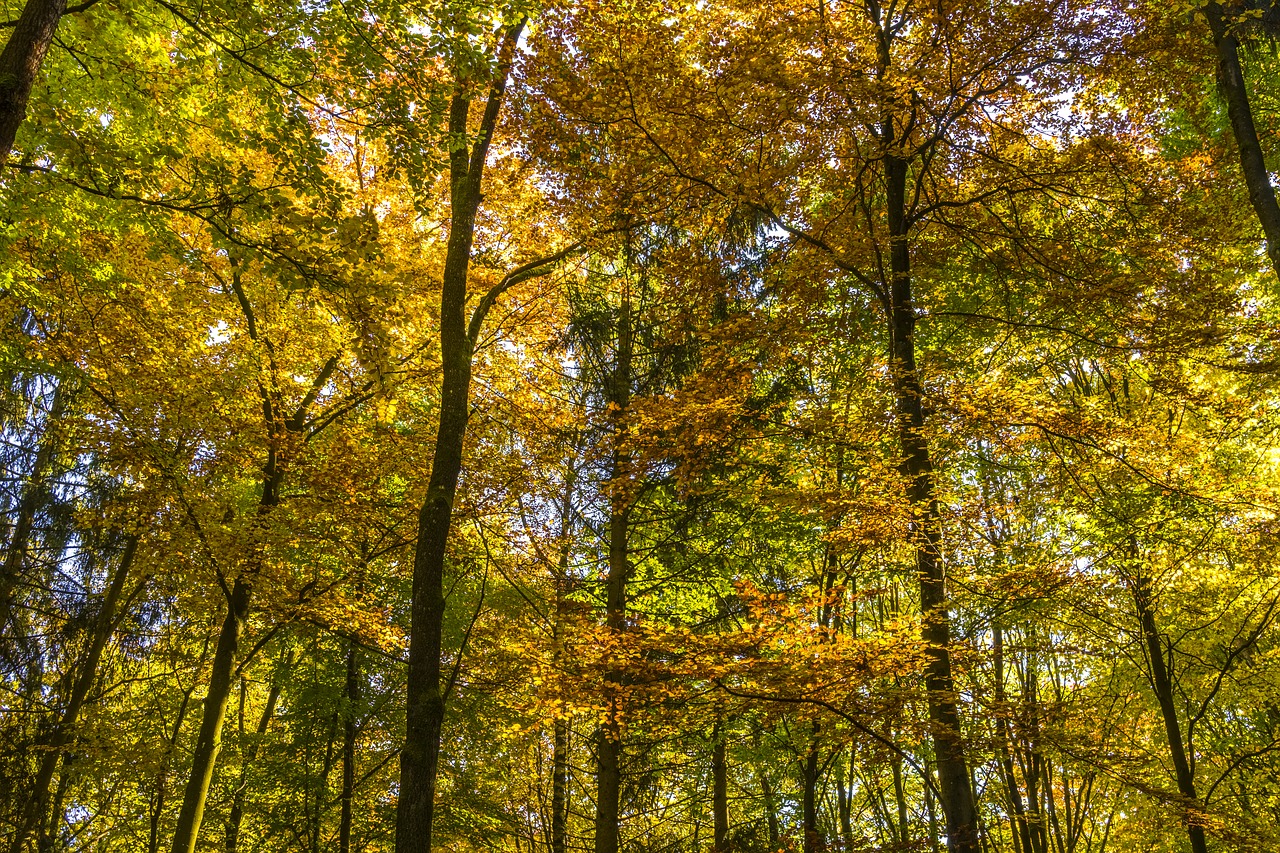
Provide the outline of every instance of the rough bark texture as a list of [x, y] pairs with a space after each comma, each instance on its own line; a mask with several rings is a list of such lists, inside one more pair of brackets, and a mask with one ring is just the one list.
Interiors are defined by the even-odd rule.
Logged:
[[18, 129], [25, 118], [29, 97], [66, 6], [66, 0], [28, 0], [0, 57], [0, 164], [8, 160]]
[[445, 708], [445, 687], [442, 683], [442, 633], [445, 609], [444, 578], [445, 558], [468, 421], [473, 346], [466, 315], [468, 273], [486, 158], [502, 103], [513, 50], [524, 23], [511, 28], [504, 37], [497, 77], [490, 91], [477, 135], [467, 135], [472, 101], [461, 93], [452, 98], [449, 116], [449, 139], [457, 140], [476, 139], [472, 148], [456, 141], [450, 153], [451, 220], [442, 281], [440, 333], [442, 376], [439, 425], [426, 497], [419, 515], [413, 574], [407, 692], [406, 737], [400, 760], [400, 789], [397, 810], [396, 853], [425, 853], [431, 849], [436, 781]]
[[[890, 239], [889, 321], [896, 411], [904, 474], [913, 514], [911, 532], [915, 547], [922, 616], [922, 638], [928, 645], [925, 677], [936, 766], [949, 847], [953, 853], [978, 853], [979, 843], [976, 810], [964, 750], [950, 657], [950, 625], [944, 570], [940, 552], [942, 533], [932, 459], [925, 431], [925, 417], [916, 359], [915, 338], [916, 317], [912, 297], [906, 194], [908, 162], [889, 154], [885, 157], [886, 201]], [[885, 122], [882, 140], [889, 149], [894, 145], [892, 122]]]
[[1211, 30], [1217, 56], [1217, 84], [1225, 100], [1243, 174], [1251, 203], [1264, 232], [1268, 255], [1276, 272], [1280, 277], [1280, 206], [1266, 166], [1256, 127], [1239, 53], [1240, 41], [1220, 2], [1212, 2], [1203, 8]]
[[39, 826], [46, 814], [52, 780], [65, 749], [74, 740], [76, 724], [97, 676], [100, 661], [115, 625], [115, 614], [137, 550], [137, 536], [130, 536], [104, 596], [91, 639], [80, 670], [61, 715], [42, 742], [43, 752], [35, 782], [26, 804], [21, 822], [16, 829], [10, 848], [11, 853], [21, 853], [31, 832]]

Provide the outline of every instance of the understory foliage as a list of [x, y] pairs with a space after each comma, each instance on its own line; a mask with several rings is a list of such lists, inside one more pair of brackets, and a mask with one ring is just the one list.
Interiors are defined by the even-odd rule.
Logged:
[[[21, 121], [0, 182], [0, 842], [10, 851], [430, 851], [1081, 853], [1280, 850], [1280, 245], [1271, 175], [1280, 172], [1280, 12], [1272, 2], [1057, 0], [759, 0], [393, 3], [389, 1], [0, 0], [0, 111]], [[23, 102], [7, 65], [20, 51], [35, 75]], [[56, 28], [35, 52], [28, 22], [51, 8]], [[431, 575], [427, 542], [445, 542], [442, 572]]]

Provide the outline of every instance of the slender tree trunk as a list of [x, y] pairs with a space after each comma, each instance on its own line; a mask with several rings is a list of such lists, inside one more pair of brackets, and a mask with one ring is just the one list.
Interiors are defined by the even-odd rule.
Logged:
[[284, 678], [282, 673], [277, 673], [270, 686], [266, 703], [255, 730], [255, 737], [244, 750], [239, 783], [233, 794], [232, 803], [227, 823], [225, 846], [227, 853], [236, 853], [243, 820], [249, 782], [249, 772], [259, 753], [262, 741], [265, 737], [274, 715]]
[[[1133, 585], [1133, 595], [1144, 639], [1151, 672], [1151, 681], [1161, 712], [1171, 761], [1174, 767], [1176, 783], [1180, 794], [1185, 798], [1187, 806], [1199, 805], [1199, 799], [1194, 781], [1194, 774], [1184, 741], [1180, 722], [1177, 715], [1171, 669], [1165, 655], [1165, 651], [1155, 618], [1150, 579], [1141, 572]], [[1187, 821], [1188, 836], [1193, 853], [1207, 853], [1207, 844], [1204, 830], [1193, 814], [1189, 814]]]
[[765, 772], [760, 770], [760, 780], [762, 797], [769, 834], [769, 843], [771, 851], [778, 849], [781, 839], [776, 799], [771, 785]]
[[824, 845], [818, 828], [817, 811], [817, 789], [819, 773], [818, 734], [818, 725], [815, 721], [807, 752], [801, 766], [802, 772], [802, 837], [804, 853], [817, 853]]
[[28, 0], [0, 57], [0, 165], [8, 160], [18, 129], [25, 117], [30, 94], [66, 6], [66, 0]]
[[160, 846], [160, 821], [164, 808], [170, 759], [178, 741], [194, 689], [194, 685], [184, 692], [176, 716], [173, 730], [168, 743], [162, 766], [155, 778], [155, 790], [150, 807], [150, 829], [147, 853], [158, 853]]
[[35, 784], [28, 797], [21, 822], [17, 827], [10, 846], [11, 853], [21, 853], [31, 832], [42, 824], [46, 814], [51, 783], [59, 762], [66, 748], [74, 739], [74, 730], [80, 713], [97, 678], [100, 661], [114, 628], [116, 611], [135, 557], [138, 541], [137, 535], [130, 535], [128, 539], [104, 596], [93, 634], [78, 675], [61, 716], [40, 744], [44, 750], [36, 776]]
[[[949, 849], [953, 853], [979, 853], [979, 844], [976, 811], [964, 747], [950, 656], [950, 623], [944, 568], [940, 551], [942, 528], [932, 460], [925, 432], [925, 416], [916, 359], [915, 332], [916, 317], [912, 294], [906, 197], [908, 162], [891, 154], [885, 156], [887, 188], [886, 197], [890, 239], [891, 280], [889, 290], [890, 331], [896, 410], [903, 461], [901, 467], [908, 480], [908, 495], [913, 511], [911, 530], [915, 545], [922, 614], [922, 637], [927, 645], [925, 676], [934, 751]], [[891, 147], [894, 143], [891, 121], [884, 127], [885, 145]]]
[[713, 730], [712, 771], [712, 786], [714, 841], [713, 850], [717, 853], [725, 853], [728, 849], [729, 820], [728, 807], [728, 773], [723, 723], [718, 720]]
[[1280, 209], [1261, 148], [1239, 54], [1239, 40], [1222, 4], [1215, 0], [1204, 7], [1217, 54], [1217, 84], [1227, 104], [1228, 115], [1237, 145], [1240, 163], [1251, 203], [1264, 233], [1268, 255], [1276, 272], [1280, 276]]
[[38, 443], [30, 477], [22, 493], [13, 527], [0, 568], [0, 637], [5, 635], [12, 613], [14, 596], [23, 571], [30, 548], [36, 515], [49, 498], [48, 482], [54, 458], [58, 450], [61, 423], [65, 411], [67, 394], [60, 382], [54, 391]]
[[194, 851], [222, 738], [222, 729], [233, 684], [233, 670], [250, 604], [252, 592], [248, 578], [243, 574], [235, 580], [229, 597], [214, 656], [197, 742], [171, 849], [172, 853], [190, 853]]
[[1011, 806], [1011, 818], [1016, 853], [1033, 853], [1025, 806], [1015, 772], [1012, 757], [1012, 737], [1006, 716], [1008, 709], [1004, 686], [1005, 679], [1003, 630], [998, 622], [993, 622], [993, 651], [997, 726], [999, 734], [999, 753], [1000, 765], [1007, 792], [1007, 798]]
[[[486, 158], [501, 106], [512, 55], [523, 26], [523, 21], [505, 33], [496, 80], [491, 88], [474, 147], [454, 143], [450, 152], [451, 219], [442, 280], [440, 334], [442, 377], [439, 423], [427, 493], [418, 518], [418, 534], [414, 557], [406, 707], [406, 736], [400, 759], [400, 784], [396, 831], [396, 853], [428, 853], [431, 849], [436, 783], [447, 686], [441, 683], [442, 634], [445, 610], [444, 577], [445, 559], [468, 422], [473, 343], [469, 336], [466, 313], [468, 273]], [[452, 98], [448, 120], [450, 139], [467, 140], [471, 98], [459, 93]]]
[[[607, 381], [606, 397], [610, 405], [614, 444], [612, 460], [609, 529], [609, 570], [606, 594], [606, 625], [611, 632], [620, 633], [626, 630], [626, 586], [630, 568], [628, 550], [628, 530], [631, 500], [626, 484], [630, 476], [631, 459], [623, 446], [625, 426], [624, 419], [631, 395], [633, 346], [629, 290], [623, 296], [618, 323], [616, 361], [613, 374]], [[597, 809], [595, 819], [595, 853], [618, 853], [619, 843], [622, 737], [619, 717], [622, 709], [616, 691], [611, 692], [606, 720], [599, 730], [597, 741]], [[621, 685], [621, 674], [613, 673], [607, 677], [610, 682]]]
[[351, 853], [352, 821], [352, 811], [356, 778], [356, 750], [358, 730], [356, 709], [360, 700], [360, 674], [355, 640], [351, 640], [348, 647], [345, 686], [346, 712], [344, 720], [342, 759], [343, 766], [339, 836], [339, 853]]

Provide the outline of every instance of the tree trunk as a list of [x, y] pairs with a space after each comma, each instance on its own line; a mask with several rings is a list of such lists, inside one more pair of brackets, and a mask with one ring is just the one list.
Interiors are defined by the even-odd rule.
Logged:
[[817, 853], [824, 845], [819, 831], [817, 819], [817, 788], [819, 773], [818, 734], [818, 725], [815, 721], [808, 749], [802, 764], [802, 848], [805, 853]]
[[243, 819], [249, 781], [249, 772], [258, 755], [261, 743], [275, 714], [275, 710], [283, 684], [283, 674], [278, 674], [272, 680], [264, 710], [255, 729], [255, 737], [243, 752], [240, 779], [234, 794], [227, 824], [225, 846], [227, 853], [236, 853]]
[[[628, 536], [630, 497], [624, 484], [630, 476], [630, 457], [623, 447], [625, 425], [623, 420], [631, 397], [633, 348], [630, 291], [624, 293], [618, 321], [616, 361], [613, 374], [607, 381], [606, 397], [609, 404], [614, 443], [610, 482], [613, 486], [610, 496], [608, 574], [606, 596], [606, 625], [611, 632], [620, 633], [626, 629], [626, 586], [629, 573]], [[597, 756], [597, 809], [595, 819], [595, 853], [618, 853], [619, 841], [622, 736], [619, 718], [622, 709], [616, 691], [611, 691], [606, 720], [599, 730]], [[621, 674], [611, 672], [606, 680], [620, 686]]]
[[155, 791], [150, 804], [150, 829], [147, 853], [158, 853], [160, 846], [160, 820], [164, 809], [166, 789], [170, 759], [178, 741], [194, 689], [194, 685], [184, 692], [178, 708], [173, 730], [168, 742], [162, 766], [155, 778]]
[[[925, 431], [925, 416], [917, 367], [914, 335], [916, 318], [912, 297], [906, 195], [908, 163], [897, 156], [885, 155], [887, 212], [891, 242], [890, 255], [892, 278], [889, 288], [890, 335], [896, 410], [903, 461], [900, 468], [908, 480], [908, 495], [913, 511], [911, 533], [915, 543], [922, 616], [922, 638], [927, 645], [925, 677], [934, 750], [949, 850], [953, 853], [978, 853], [979, 845], [975, 804], [965, 755], [950, 656], [950, 626], [944, 567], [940, 555], [942, 532], [933, 466]], [[892, 127], [886, 122], [884, 144], [893, 146]]]
[[[505, 32], [496, 80], [491, 88], [474, 147], [454, 143], [450, 152], [451, 220], [442, 280], [440, 334], [442, 377], [439, 424], [427, 492], [419, 517], [413, 571], [406, 708], [406, 736], [400, 759], [400, 785], [396, 824], [396, 853], [428, 853], [431, 849], [435, 793], [447, 687], [441, 683], [442, 634], [445, 610], [444, 579], [445, 558], [469, 415], [469, 396], [474, 342], [469, 337], [466, 313], [468, 272], [486, 157], [500, 110], [514, 47], [523, 28], [523, 21]], [[450, 139], [467, 140], [471, 99], [458, 93], [451, 100], [448, 123]]]
[[[1200, 805], [1194, 781], [1194, 773], [1184, 742], [1180, 723], [1177, 715], [1171, 669], [1165, 658], [1165, 652], [1155, 619], [1150, 579], [1141, 572], [1133, 584], [1133, 595], [1144, 639], [1151, 672], [1151, 681], [1161, 712], [1171, 761], [1174, 767], [1176, 784], [1188, 807]], [[1187, 815], [1187, 833], [1193, 853], [1208, 853], [1204, 830], [1193, 813]]]
[[31, 91], [66, 7], [66, 0], [28, 0], [4, 49], [0, 54], [0, 164], [7, 162], [15, 140], [17, 131], [25, 117]]
[[50, 786], [60, 760], [66, 748], [74, 739], [74, 730], [81, 710], [96, 679], [101, 658], [114, 627], [116, 611], [136, 553], [139, 536], [131, 535], [127, 540], [121, 557], [104, 596], [93, 634], [80, 671], [73, 686], [63, 713], [41, 744], [44, 750], [37, 773], [34, 786], [28, 797], [21, 821], [16, 829], [10, 848], [11, 853], [21, 853], [29, 834], [41, 824], [46, 815]]
[[345, 690], [346, 694], [346, 712], [344, 720], [342, 759], [343, 764], [339, 837], [339, 853], [351, 853], [352, 811], [356, 777], [356, 747], [358, 731], [356, 709], [360, 699], [360, 684], [356, 642], [351, 640], [348, 647]]
[[1239, 159], [1251, 203], [1264, 233], [1268, 255], [1276, 272], [1280, 276], [1280, 209], [1265, 161], [1255, 124], [1239, 54], [1239, 40], [1221, 2], [1210, 2], [1204, 8], [1217, 54], [1217, 84], [1227, 104], [1227, 111], [1237, 145]]
[[712, 772], [712, 783], [714, 846], [715, 853], [725, 853], [728, 849], [729, 819], [728, 808], [728, 774], [723, 723], [717, 721], [713, 731]]
[[36, 516], [49, 497], [48, 482], [53, 461], [59, 445], [59, 432], [66, 405], [66, 393], [60, 382], [54, 391], [49, 410], [45, 418], [32, 467], [31, 474], [18, 505], [17, 514], [0, 569], [0, 637], [4, 636], [12, 613], [14, 596], [25, 565]]
[[248, 579], [243, 573], [234, 583], [216, 646], [198, 738], [170, 853], [190, 853], [194, 851], [218, 754], [221, 747], [222, 729], [232, 689], [234, 665], [253, 593]]

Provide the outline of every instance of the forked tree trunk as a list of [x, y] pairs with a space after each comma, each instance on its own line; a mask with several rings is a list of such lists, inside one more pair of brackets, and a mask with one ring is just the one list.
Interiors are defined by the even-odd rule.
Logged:
[[[396, 853], [426, 853], [431, 850], [437, 773], [446, 699], [441, 657], [445, 604], [444, 581], [445, 559], [468, 422], [473, 346], [466, 315], [468, 271], [487, 155], [496, 126], [514, 50], [523, 28], [523, 21], [504, 33], [495, 80], [490, 90], [478, 134], [468, 134], [471, 98], [461, 93], [451, 99], [448, 123], [450, 140], [476, 139], [474, 145], [453, 144], [449, 162], [451, 213], [441, 293], [440, 339], [442, 380], [438, 431], [426, 496], [418, 518], [418, 532], [413, 571], [406, 708], [406, 736], [400, 759], [400, 785], [396, 824]], [[473, 315], [473, 322], [483, 322], [483, 314]]]

